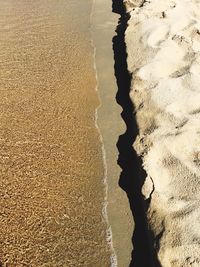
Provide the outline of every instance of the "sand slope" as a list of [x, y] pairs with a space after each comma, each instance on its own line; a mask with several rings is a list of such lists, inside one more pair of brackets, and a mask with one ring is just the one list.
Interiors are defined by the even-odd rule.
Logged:
[[[191, 266], [196, 267], [200, 266], [200, 171], [200, 38], [200, 1], [174, 0], [153, 0], [151, 1], [126, 1], [127, 7], [131, 15], [126, 33], [126, 38], [129, 70], [133, 75], [132, 89], [131, 94], [137, 113], [136, 115], [140, 133], [134, 145], [137, 153], [143, 157], [144, 167], [147, 173], [147, 177], [143, 192], [146, 198], [151, 197], [151, 202], [148, 215], [151, 226], [157, 239], [156, 243], [158, 252], [158, 256], [162, 266], [167, 267]], [[141, 2], [145, 2], [140, 6]]]

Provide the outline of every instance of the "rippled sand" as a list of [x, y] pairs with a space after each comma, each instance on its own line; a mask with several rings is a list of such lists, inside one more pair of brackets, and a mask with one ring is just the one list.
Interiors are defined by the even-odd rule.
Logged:
[[0, 255], [2, 266], [12, 267], [31, 266], [91, 266], [100, 267], [109, 266], [109, 254], [105, 231], [106, 227], [102, 217], [102, 203], [104, 195], [101, 150], [98, 133], [94, 123], [94, 111], [99, 104], [95, 89], [95, 78], [89, 28], [90, 1], [38, 0], [34, 1], [24, 0], [17, 1], [7, 0], [0, 2], [0, 145], [0, 224]]

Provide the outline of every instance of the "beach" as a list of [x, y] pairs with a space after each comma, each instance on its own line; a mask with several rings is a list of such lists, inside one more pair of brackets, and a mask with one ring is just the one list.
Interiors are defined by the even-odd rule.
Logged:
[[199, 227], [200, 215], [199, 207], [200, 199], [200, 68], [200, 3], [196, 0], [87, 0], [83, 1], [65, 0], [19, 0], [0, 0], [0, 221], [0, 267], [176, 267], [200, 267]]

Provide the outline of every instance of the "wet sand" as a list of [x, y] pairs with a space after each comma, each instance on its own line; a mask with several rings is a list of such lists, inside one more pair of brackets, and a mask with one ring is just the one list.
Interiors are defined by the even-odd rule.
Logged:
[[106, 223], [102, 216], [102, 203], [104, 199], [103, 168], [101, 145], [98, 132], [95, 126], [95, 110], [99, 104], [99, 99], [95, 91], [96, 83], [93, 65], [93, 48], [91, 47], [90, 22], [91, 1], [58, 1], [48, 0], [26, 1], [0, 0], [0, 7], [0, 144], [1, 148], [0, 153], [0, 258], [2, 266], [12, 267], [31, 266], [85, 266], [106, 267], [110, 265], [110, 253], [106, 238]]
[[[124, 267], [128, 266], [131, 260], [132, 242], [131, 238], [133, 233], [134, 224], [127, 195], [119, 185], [120, 175], [122, 170], [118, 164], [118, 160], [120, 152], [119, 148], [116, 147], [119, 140], [119, 136], [124, 134], [126, 130], [126, 126], [121, 116], [122, 108], [117, 104], [116, 97], [119, 89], [116, 81], [114, 65], [117, 64], [114, 59], [113, 42], [117, 43], [118, 41], [116, 37], [117, 35], [115, 31], [117, 27], [120, 15], [113, 12], [116, 10], [112, 10], [112, 5], [117, 5], [117, 1], [95, 0], [92, 17], [92, 34], [96, 51], [96, 62], [98, 86], [98, 90], [101, 102], [101, 105], [98, 110], [98, 119], [97, 121], [102, 137], [105, 153], [106, 180], [107, 186], [107, 207], [108, 223], [111, 229], [112, 239], [112, 254], [114, 261], [113, 266]], [[116, 52], [116, 56], [119, 57], [119, 56]]]

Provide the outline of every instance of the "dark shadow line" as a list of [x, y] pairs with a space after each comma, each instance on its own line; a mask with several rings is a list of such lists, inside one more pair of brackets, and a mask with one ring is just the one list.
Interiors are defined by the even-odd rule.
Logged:
[[132, 238], [133, 248], [132, 255], [132, 259], [129, 267], [161, 267], [161, 266], [157, 258], [157, 254], [155, 250], [151, 236], [151, 232], [148, 228], [146, 213], [148, 206], [148, 202], [145, 203], [142, 193], [142, 187], [146, 178], [146, 174], [142, 166], [142, 160], [137, 155], [133, 148], [133, 144], [139, 132], [137, 123], [134, 114], [134, 107], [129, 95], [131, 87], [131, 83], [132, 75], [128, 72], [126, 47], [125, 40], [125, 32], [129, 18], [129, 14], [127, 14], [124, 5], [123, 0], [112, 0], [112, 6], [113, 12], [119, 14], [120, 16], [119, 22], [116, 31], [116, 36], [114, 36], [113, 41], [114, 60], [115, 64], [114, 67], [118, 90], [116, 97], [116, 101], [123, 109], [121, 115], [125, 123], [127, 128], [125, 133], [119, 136], [117, 147], [119, 152], [118, 163], [122, 170], [120, 175], [119, 186], [126, 192], [129, 202], [135, 224], [134, 232]]

